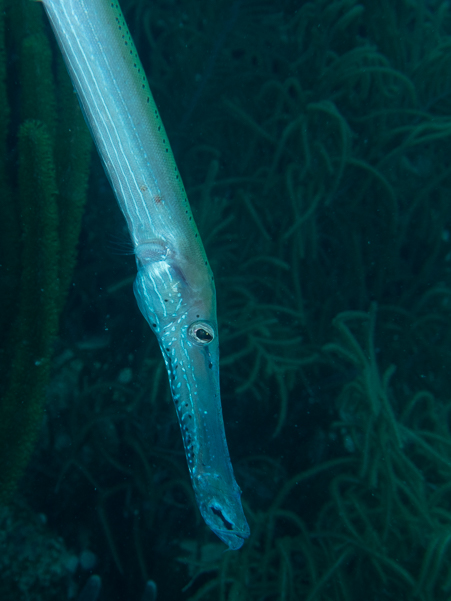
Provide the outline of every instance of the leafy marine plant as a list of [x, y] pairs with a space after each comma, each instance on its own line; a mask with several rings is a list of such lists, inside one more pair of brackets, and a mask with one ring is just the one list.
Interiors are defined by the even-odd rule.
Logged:
[[[1, 102], [2, 108], [1, 143], [1, 178], [2, 194], [0, 228], [2, 265], [1, 326], [2, 351], [0, 358], [2, 374], [0, 412], [0, 502], [8, 500], [29, 459], [41, 426], [53, 347], [58, 328], [59, 316], [64, 305], [74, 265], [82, 212], [86, 195], [90, 148], [90, 142], [70, 85], [60, 67], [56, 86], [49, 41], [45, 34], [40, 7], [29, 3], [4, 1], [1, 7]], [[17, 56], [14, 73], [20, 72], [20, 90], [16, 87], [11, 62], [13, 53]]]
[[[249, 141], [238, 149], [260, 148], [251, 159], [235, 153], [234, 166], [246, 165], [246, 179], [223, 181], [241, 241], [253, 239], [250, 246], [273, 260], [246, 281], [247, 290], [258, 289], [258, 280], [267, 278], [269, 292], [260, 295], [276, 299], [271, 316], [277, 319], [266, 338], [277, 343], [277, 333], [290, 342], [276, 307], [280, 304], [297, 313], [290, 326], [303, 341], [306, 357], [288, 344], [282, 352], [295, 357], [286, 414], [289, 420], [299, 419], [293, 396], [307, 383], [312, 402], [319, 396], [329, 414], [340, 413], [328, 427], [329, 444], [338, 454], [337, 439], [351, 456], [311, 469], [322, 484], [313, 488], [316, 496], [321, 490], [324, 505], [317, 514], [305, 509], [304, 495], [295, 484], [304, 482], [300, 472], [288, 480], [285, 515], [274, 530], [268, 527], [266, 546], [257, 523], [272, 524], [272, 504], [262, 513], [261, 522], [255, 517], [245, 562], [226, 558], [215, 566], [200, 567], [218, 573], [195, 593], [193, 598], [231, 598], [262, 594], [258, 583], [265, 582], [265, 593], [276, 598], [359, 598], [368, 578], [374, 599], [381, 590], [394, 598], [417, 595], [421, 598], [446, 598], [448, 561], [446, 508], [440, 522], [434, 521], [431, 503], [439, 469], [445, 487], [449, 439], [446, 403], [449, 278], [448, 274], [449, 168], [442, 158], [449, 153], [450, 137], [446, 81], [440, 74], [447, 57], [446, 7], [433, 13], [420, 3], [415, 7], [401, 1], [387, 6], [383, 22], [372, 19], [372, 3], [305, 3], [280, 37], [297, 49], [297, 60], [284, 70], [282, 55], [277, 72], [262, 87], [262, 104], [256, 94], [236, 94], [236, 99], [223, 98], [237, 139]], [[335, 409], [320, 380], [332, 367], [348, 381], [341, 389]], [[421, 434], [407, 418], [406, 407], [416, 407], [425, 421]], [[339, 344], [324, 343], [332, 336], [330, 325], [338, 311], [348, 309], [334, 320], [343, 338]], [[366, 314], [373, 299], [378, 300], [379, 337], [374, 341], [376, 305]], [[253, 355], [246, 362], [237, 360], [235, 376], [248, 368]], [[367, 343], [351, 332], [353, 326], [366, 333]], [[288, 276], [283, 265], [291, 266], [292, 284], [287, 290]], [[263, 366], [254, 380], [262, 385], [265, 372]], [[284, 447], [294, 467], [297, 454]], [[346, 361], [330, 362], [334, 350]], [[220, 176], [211, 192], [220, 195]], [[230, 121], [224, 121], [229, 141], [231, 137]], [[398, 31], [405, 31], [401, 49]], [[285, 437], [290, 431], [285, 419]]]
[[[339, 417], [332, 426], [348, 449], [348, 455], [327, 461], [288, 478], [266, 510], [251, 515], [252, 537], [239, 559], [228, 557], [214, 563], [205, 561], [194, 570], [195, 578], [212, 571], [218, 574], [197, 590], [192, 599], [212, 599], [259, 598], [263, 595], [279, 599], [357, 599], [364, 593], [375, 599], [383, 589], [387, 598], [446, 599], [449, 593], [450, 543], [450, 516], [445, 501], [451, 464], [451, 442], [448, 413], [449, 403], [444, 403], [425, 390], [411, 394], [396, 389], [396, 371], [391, 365], [382, 374], [376, 356], [375, 326], [377, 309], [374, 304], [369, 313], [351, 312], [339, 314], [335, 320], [340, 339], [325, 346], [323, 351], [355, 365], [359, 373], [343, 389], [336, 402]], [[297, 509], [297, 502], [307, 484], [315, 482], [307, 496], [329, 489], [328, 500], [321, 505], [312, 523], [307, 524]], [[386, 321], [377, 328], [381, 335], [387, 325]]]

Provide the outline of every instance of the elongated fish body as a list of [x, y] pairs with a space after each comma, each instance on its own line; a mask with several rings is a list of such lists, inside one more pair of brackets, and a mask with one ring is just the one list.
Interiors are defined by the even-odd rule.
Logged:
[[134, 290], [139, 307], [158, 339], [168, 372], [172, 394], [180, 425], [190, 474], [199, 508], [208, 526], [232, 549], [239, 549], [250, 532], [241, 504], [239, 488], [235, 480], [225, 437], [219, 391], [219, 352], [214, 281], [167, 137], [134, 45], [118, 3], [110, 0], [42, 0], [112, 187], [127, 222], [134, 247], [138, 270]]

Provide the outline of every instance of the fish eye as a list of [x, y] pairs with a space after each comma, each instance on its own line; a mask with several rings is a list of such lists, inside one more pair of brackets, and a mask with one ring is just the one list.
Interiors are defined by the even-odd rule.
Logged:
[[207, 323], [202, 321], [196, 321], [191, 324], [188, 329], [188, 336], [197, 344], [203, 346], [207, 345], [213, 341], [215, 337], [215, 335], [213, 327]]

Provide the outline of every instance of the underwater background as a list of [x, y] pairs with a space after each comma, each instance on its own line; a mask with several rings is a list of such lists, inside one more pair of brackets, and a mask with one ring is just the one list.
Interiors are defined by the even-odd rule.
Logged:
[[158, 586], [158, 600], [276, 601], [450, 600], [451, 585], [451, 4], [432, 0], [122, 0], [122, 5], [167, 131], [216, 280], [221, 356], [221, 393], [227, 440], [251, 533], [240, 552], [228, 552], [202, 521], [191, 488], [180, 434], [158, 343], [138, 310], [131, 288], [136, 270], [123, 219], [92, 144], [41, 5], [24, 0], [0, 0], [0, 600], [7, 601], [94, 600], [83, 587], [92, 573], [102, 577], [101, 601], [139, 601], [149, 578]]

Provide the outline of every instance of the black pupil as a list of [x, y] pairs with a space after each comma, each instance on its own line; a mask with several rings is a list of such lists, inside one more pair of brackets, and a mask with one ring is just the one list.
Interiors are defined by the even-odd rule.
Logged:
[[195, 333], [198, 339], [202, 341], [207, 341], [207, 342], [212, 340], [212, 338], [211, 334], [202, 328], [198, 328]]

